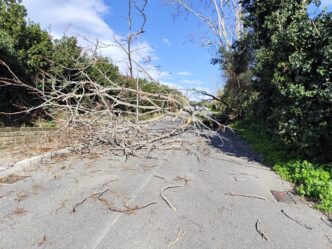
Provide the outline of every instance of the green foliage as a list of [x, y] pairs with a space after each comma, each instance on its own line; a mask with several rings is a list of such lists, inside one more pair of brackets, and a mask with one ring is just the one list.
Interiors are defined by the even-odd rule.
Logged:
[[273, 169], [283, 178], [296, 184], [296, 192], [302, 196], [308, 197], [317, 202], [317, 208], [326, 212], [332, 212], [332, 172], [331, 167], [314, 164], [303, 159], [290, 148], [284, 145], [283, 142], [277, 134], [272, 134], [268, 128], [266, 122], [248, 119], [235, 122], [232, 125], [237, 131], [239, 135], [251, 145], [254, 151], [263, 155], [264, 161], [270, 165], [274, 165]]
[[253, 71], [254, 78], [253, 83], [253, 89], [258, 94], [250, 110], [255, 110], [255, 116], [267, 120], [271, 128], [278, 133], [283, 142], [291, 147], [303, 156], [310, 159], [325, 162], [331, 161], [332, 145], [332, 96], [332, 13], [322, 12], [313, 18], [309, 17], [307, 11], [308, 4], [313, 3], [319, 4], [319, 1], [304, 1], [292, 0], [288, 1], [276, 0], [258, 1], [242, 0], [245, 17], [245, 23], [253, 38], [252, 43], [255, 56]]
[[317, 207], [322, 210], [328, 212], [332, 212], [332, 183], [331, 172], [329, 172], [321, 166], [314, 165], [307, 161], [291, 161], [284, 164], [276, 164], [273, 169], [285, 179], [293, 182], [297, 185], [296, 190], [299, 195], [308, 197], [312, 198], [318, 202]]
[[7, 62], [14, 72], [17, 72], [20, 77], [24, 79], [32, 79], [36, 78], [36, 74], [41, 70], [46, 70], [48, 67], [48, 63], [46, 60], [52, 53], [52, 42], [47, 32], [42, 30], [39, 25], [31, 22], [27, 23], [25, 19], [27, 14], [26, 10], [19, 0], [0, 0], [0, 34], [2, 39], [0, 47], [2, 54], [0, 58]]
[[213, 62], [219, 62], [227, 79], [227, 81], [222, 91], [218, 95], [218, 97], [228, 104], [220, 105], [218, 109], [224, 113], [228, 117], [232, 116], [241, 117], [246, 113], [248, 114], [251, 104], [255, 98], [255, 93], [253, 92], [251, 80], [252, 76], [252, 72], [250, 69], [250, 65], [252, 62], [251, 36], [249, 34], [243, 36], [233, 44], [230, 50], [220, 50], [220, 59]]

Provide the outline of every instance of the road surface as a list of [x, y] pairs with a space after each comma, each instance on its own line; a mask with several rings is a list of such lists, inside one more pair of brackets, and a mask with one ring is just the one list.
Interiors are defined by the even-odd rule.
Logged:
[[75, 155], [65, 158], [57, 158], [25, 172], [26, 178], [11, 184], [3, 184], [0, 188], [0, 249], [52, 248], [63, 249], [137, 249], [177, 248], [192, 249], [222, 249], [270, 248], [291, 249], [332, 249], [332, 230], [326, 217], [318, 211], [310, 207], [299, 198], [293, 197], [294, 203], [277, 202], [270, 190], [289, 191], [292, 187], [268, 168], [259, 163], [259, 157], [251, 153], [247, 145], [231, 132], [226, 132], [224, 144], [212, 139], [213, 146], [200, 142], [191, 134], [186, 134], [182, 137], [189, 142], [183, 150], [163, 151], [154, 154], [155, 158], [148, 159], [130, 158], [125, 162], [123, 158], [104, 154], [88, 158]]

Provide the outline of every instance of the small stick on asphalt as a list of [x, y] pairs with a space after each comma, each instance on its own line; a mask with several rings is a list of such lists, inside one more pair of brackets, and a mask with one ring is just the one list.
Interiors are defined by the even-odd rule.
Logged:
[[167, 198], [163, 193], [163, 191], [167, 190], [165, 189], [176, 188], [181, 187], [185, 187], [185, 185], [176, 185], [172, 186], [168, 186], [164, 188], [160, 191], [160, 194], [162, 198], [175, 213], [176, 211], [176, 209]]
[[92, 196], [90, 196], [83, 199], [83, 200], [79, 202], [74, 205], [73, 204], [72, 211], [74, 214], [76, 212], [76, 208], [81, 205], [88, 199]]
[[253, 195], [239, 194], [241, 193], [228, 192], [230, 193], [225, 193], [225, 195], [236, 196], [240, 196], [250, 198], [254, 198], [262, 200], [266, 200], [264, 201], [268, 200], [264, 197], [257, 196]]
[[157, 204], [157, 201], [153, 201], [155, 202], [151, 202], [147, 204], [142, 206], [138, 206], [130, 207], [126, 204], [124, 205], [127, 209], [126, 212], [130, 212], [141, 209], [145, 208], [151, 205]]
[[240, 181], [244, 181], [247, 179], [240, 178], [236, 178], [238, 177], [234, 176], [235, 183], [236, 181], [239, 185], [240, 183]]
[[185, 232], [180, 228], [178, 232], [177, 237], [175, 241], [169, 243], [168, 246], [169, 247], [173, 246], [174, 245], [179, 241], [182, 239], [185, 234]]
[[210, 172], [208, 170], [202, 169], [197, 169], [197, 171], [202, 172]]
[[331, 228], [332, 228], [332, 227], [331, 223], [329, 223], [325, 220], [322, 218], [321, 217], [322, 222], [323, 222], [328, 226]]
[[43, 240], [38, 241], [37, 244], [38, 247], [41, 247], [46, 241], [47, 239], [45, 234], [42, 239]]
[[136, 210], [142, 209], [147, 207], [149, 206], [157, 203], [157, 201], [151, 202], [145, 205], [141, 206], [129, 207], [128, 205], [124, 204], [124, 205], [126, 209], [121, 209], [114, 207], [104, 198], [98, 198], [98, 200], [102, 202], [108, 209], [114, 212], [124, 213], [128, 213], [133, 212]]
[[120, 178], [117, 178], [110, 180], [106, 182], [103, 184], [102, 185], [102, 186], [106, 186], [108, 184], [112, 182], [118, 181], [119, 179]]
[[256, 229], [256, 231], [260, 234], [262, 238], [269, 242], [269, 240], [265, 234], [265, 233], [262, 232], [259, 226], [260, 226], [261, 222], [259, 219], [258, 219], [255, 225]]
[[283, 210], [280, 211], [288, 218], [294, 221], [300, 225], [310, 230], [314, 229], [313, 228], [308, 226], [305, 224], [303, 224], [299, 221], [295, 219], [290, 216]]
[[332, 244], [332, 240], [326, 235], [324, 235], [331, 244]]
[[255, 178], [259, 178], [259, 177], [255, 175], [242, 172], [239, 173], [242, 175], [254, 176]]
[[74, 213], [76, 212], [76, 208], [81, 205], [90, 198], [94, 196], [98, 196], [97, 199], [99, 199], [103, 194], [109, 190], [108, 188], [103, 191], [99, 193], [96, 193], [92, 194], [89, 196], [85, 198], [81, 201], [77, 203], [74, 206], [73, 204], [72, 212]]
[[105, 193], [110, 189], [108, 188], [105, 189], [105, 190], [99, 193], [93, 195], [93, 196], [98, 195], [97, 199], [98, 199]]
[[166, 180], [173, 180], [173, 178], [168, 178], [161, 175], [155, 174], [154, 176], [161, 179]]

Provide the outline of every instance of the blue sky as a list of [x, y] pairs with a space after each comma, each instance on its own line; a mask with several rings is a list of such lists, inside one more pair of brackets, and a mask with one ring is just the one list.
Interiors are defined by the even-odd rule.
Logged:
[[[162, 4], [157, 0], [150, 0], [146, 10], [148, 20], [145, 28], [146, 32], [141, 38], [147, 41], [154, 49], [157, 57], [154, 62], [161, 70], [165, 72], [160, 80], [174, 84], [181, 88], [205, 88], [214, 91], [220, 86], [219, 66], [212, 66], [210, 62], [212, 54], [207, 48], [203, 48], [199, 43], [200, 37], [204, 35], [203, 31], [205, 31], [202, 25], [193, 17], [185, 18], [181, 16], [174, 18], [175, 9], [170, 6], [166, 6]], [[127, 22], [117, 21], [126, 17], [127, 9], [128, 8], [127, 1], [108, 1], [110, 8], [110, 14], [104, 17], [116, 33], [125, 34], [127, 29]]]
[[[218, 65], [214, 66], [210, 64], [213, 53], [200, 45], [200, 39], [206, 35], [206, 29], [193, 17], [185, 18], [181, 16], [174, 19], [172, 14], [176, 13], [172, 7], [161, 4], [161, 0], [150, 0], [146, 10], [147, 20], [145, 32], [135, 44], [135, 48], [139, 48], [139, 53], [134, 57], [138, 62], [143, 63], [142, 57], [150, 57], [152, 61], [143, 65], [144, 69], [155, 78], [161, 82], [182, 89], [195, 88], [205, 90], [214, 93], [223, 86], [223, 82]], [[127, 33], [127, 0], [23, 0], [23, 4], [27, 7], [29, 18], [36, 22], [40, 23], [42, 27], [49, 30], [57, 38], [64, 34], [77, 36], [82, 45], [91, 45], [87, 40], [93, 42], [97, 39], [106, 46], [100, 52], [112, 58], [114, 63], [118, 64], [121, 71], [125, 74], [127, 69], [124, 52], [115, 46], [114, 40], [121, 40]], [[321, 5], [332, 7], [332, 0], [323, 0]]]

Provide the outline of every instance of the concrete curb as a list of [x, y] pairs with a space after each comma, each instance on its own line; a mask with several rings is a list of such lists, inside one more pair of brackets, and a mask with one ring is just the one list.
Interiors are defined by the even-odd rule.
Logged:
[[75, 149], [74, 147], [68, 147], [54, 152], [50, 152], [40, 155], [29, 158], [18, 162], [14, 164], [11, 168], [6, 170], [2, 172], [0, 172], [0, 178], [6, 177], [13, 174], [22, 173], [29, 168], [32, 167], [40, 165], [44, 160], [51, 159], [55, 156], [60, 155], [64, 155], [72, 153]]

